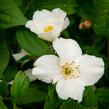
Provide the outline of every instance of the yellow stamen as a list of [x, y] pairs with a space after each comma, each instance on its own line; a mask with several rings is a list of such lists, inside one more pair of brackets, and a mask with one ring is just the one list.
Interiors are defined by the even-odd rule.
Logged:
[[[71, 79], [73, 78], [73, 79], [79, 78], [78, 74], [80, 74], [80, 70], [79, 69], [80, 66], [79, 65], [75, 66], [75, 62], [72, 61], [71, 63], [66, 62], [63, 66], [61, 66], [62, 70], [61, 70], [61, 74], [64, 75], [64, 78], [67, 79], [68, 76]], [[74, 67], [75, 66], [75, 67]]]
[[44, 32], [48, 32], [53, 30], [53, 26], [49, 25], [49, 26], [44, 28]]

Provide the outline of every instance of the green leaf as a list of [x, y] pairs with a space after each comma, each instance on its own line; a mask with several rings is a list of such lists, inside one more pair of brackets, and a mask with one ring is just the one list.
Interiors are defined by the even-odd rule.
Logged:
[[8, 93], [8, 84], [4, 82], [0, 82], [0, 95], [2, 96], [6, 96]]
[[81, 0], [77, 0], [78, 2], [79, 7], [78, 14], [82, 17], [82, 21], [89, 19], [91, 20], [93, 25], [92, 26], [97, 36], [98, 35], [99, 37], [104, 36], [105, 36], [109, 38], [108, 33], [109, 35], [109, 19], [108, 21], [109, 17], [109, 0], [98, 0], [100, 1], [96, 0], [83, 0], [81, 3]]
[[8, 109], [3, 102], [3, 99], [0, 95], [0, 109]]
[[30, 2], [26, 9], [27, 9], [26, 12], [27, 10], [27, 15], [28, 17], [32, 16], [35, 11], [38, 10], [44, 9], [51, 10], [56, 8], [60, 8], [64, 11], [69, 15], [69, 14], [73, 14], [77, 11], [76, 10], [77, 5], [76, 0], [57, 0], [59, 1], [55, 0], [45, 0], [47, 1], [41, 0], [36, 0], [38, 1], [34, 0], [32, 1], [30, 1]]
[[26, 104], [36, 102], [40, 102], [44, 101], [46, 97], [46, 93], [45, 92], [40, 90], [35, 86], [36, 87], [30, 87], [27, 89], [26, 90], [26, 91], [23, 96], [20, 96], [20, 97], [16, 99], [16, 103], [19, 104]]
[[26, 29], [19, 29], [16, 34], [17, 36], [18, 43], [19, 43], [21, 47], [33, 56], [37, 56], [38, 57], [43, 55], [52, 53], [50, 50], [49, 46], [41, 39], [37, 37], [38, 36]]
[[21, 71], [19, 71], [16, 75], [12, 85], [11, 88], [11, 94], [15, 100], [16, 99], [19, 98], [21, 96], [23, 96], [29, 86], [29, 79], [26, 77], [25, 77], [23, 72]]
[[7, 28], [21, 25], [25, 25], [25, 24], [27, 20], [21, 12], [19, 8], [18, 9], [16, 2], [15, 4], [14, 0], [0, 0], [0, 20], [1, 24], [0, 22], [0, 28], [6, 29]]
[[92, 88], [91, 87], [87, 87], [84, 92], [83, 102], [82, 100], [83, 105], [84, 105], [91, 108], [92, 109], [98, 109], [97, 99], [95, 94]]
[[89, 108], [82, 105], [76, 102], [72, 99], [68, 99], [70, 100], [65, 101], [60, 105], [59, 109], [89, 109]]
[[44, 109], [58, 109], [59, 104], [60, 104], [57, 98], [57, 93], [56, 95], [55, 87], [50, 85], [48, 88], [48, 97], [47, 95], [46, 100], [44, 105]]
[[94, 23], [93, 27], [96, 34], [102, 36], [107, 36], [109, 39], [109, 34], [108, 36], [109, 32], [109, 19], [108, 21], [109, 17], [109, 0], [98, 0], [100, 1], [94, 0], [95, 1], [94, 4], [96, 8], [95, 9], [96, 16], [95, 14], [94, 19]]
[[19, 8], [23, 3], [25, 1], [19, 0], [14, 0], [15, 3], [16, 1], [16, 3]]
[[26, 104], [34, 102], [40, 102], [44, 100], [45, 100], [46, 96], [46, 93], [43, 91], [38, 89], [37, 85], [29, 87], [29, 79], [26, 77], [24, 77], [24, 73], [20, 71], [19, 71], [16, 76], [14, 80], [13, 85], [11, 87], [11, 94], [13, 97], [14, 102], [17, 104]]
[[15, 76], [17, 72], [17, 66], [14, 62], [14, 64], [10, 64], [7, 68], [5, 72], [4, 71], [5, 80], [8, 82], [14, 79]]
[[85, 46], [84, 49], [85, 53], [92, 55], [94, 55], [100, 57], [102, 56], [97, 49], [92, 47], [93, 46]]
[[3, 73], [7, 66], [9, 61], [10, 55], [9, 57], [9, 53], [5, 40], [2, 38], [3, 37], [4, 37], [4, 33], [3, 35], [1, 38], [1, 34], [0, 37], [0, 79], [3, 78]]
[[105, 109], [109, 108], [109, 88], [107, 87], [103, 87], [105, 88], [100, 88], [96, 90], [96, 93], [97, 99], [98, 100], [100, 107], [101, 105], [101, 109], [103, 108], [104, 109]]
[[92, 19], [92, 18], [94, 14], [93, 9], [93, 1], [95, 0], [91, 1], [93, 0], [84, 0], [80, 1], [82, 0], [77, 0], [78, 6], [79, 4], [78, 11], [79, 17], [80, 15], [82, 19], [81, 20], [83, 21], [88, 19]]

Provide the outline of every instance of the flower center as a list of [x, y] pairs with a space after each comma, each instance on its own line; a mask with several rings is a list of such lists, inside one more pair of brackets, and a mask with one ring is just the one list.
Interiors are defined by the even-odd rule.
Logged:
[[65, 69], [65, 74], [68, 75], [71, 73], [71, 70], [68, 68]]
[[44, 32], [48, 32], [53, 30], [53, 26], [49, 25], [48, 27], [44, 27]]
[[79, 78], [80, 71], [79, 68], [80, 66], [79, 65], [75, 65], [75, 62], [73, 61], [70, 63], [66, 62], [65, 65], [61, 66], [62, 68], [61, 74], [63, 75], [65, 79], [68, 77], [70, 77], [72, 79], [73, 78], [74, 79]]

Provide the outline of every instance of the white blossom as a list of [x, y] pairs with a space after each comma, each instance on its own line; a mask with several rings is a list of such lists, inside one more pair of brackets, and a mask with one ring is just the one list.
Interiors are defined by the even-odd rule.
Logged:
[[78, 44], [75, 40], [70, 39], [66, 39], [60, 38], [61, 39], [56, 38], [53, 43], [53, 47], [57, 53], [58, 55], [59, 56], [51, 55], [45, 55], [39, 58], [39, 59], [35, 61], [34, 66], [35, 66], [32, 71], [32, 74], [37, 76], [39, 80], [41, 80], [47, 83], [56, 83], [56, 90], [59, 97], [63, 99], [73, 98], [74, 100], [78, 100], [78, 102], [81, 102], [82, 100], [83, 93], [86, 85], [87, 86], [93, 85], [100, 79], [104, 72], [104, 63], [102, 59], [97, 57], [85, 54], [86, 55], [82, 55], [82, 51]]
[[56, 38], [59, 37], [60, 33], [65, 29], [66, 29], [70, 22], [69, 21], [68, 17], [66, 17], [66, 13], [60, 9], [58, 8], [55, 9], [51, 11], [47, 11], [49, 10], [44, 9], [41, 11], [36, 11], [33, 16], [33, 19], [28, 21], [25, 26], [25, 27], [29, 28], [32, 32], [36, 33], [38, 36], [39, 37], [43, 39], [48, 41], [52, 41]]

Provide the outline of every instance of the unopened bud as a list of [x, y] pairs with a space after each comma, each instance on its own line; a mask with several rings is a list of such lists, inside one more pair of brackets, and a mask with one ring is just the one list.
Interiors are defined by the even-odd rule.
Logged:
[[91, 20], [87, 20], [83, 22], [82, 21], [79, 25], [79, 28], [80, 30], [84, 28], [90, 28], [92, 24], [92, 21]]
[[79, 24], [79, 28], [80, 30], [84, 28], [84, 22], [82, 22]]
[[92, 24], [91, 20], [87, 20], [84, 22], [84, 26], [87, 28], [90, 28]]

